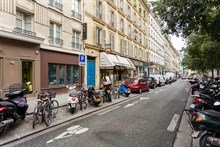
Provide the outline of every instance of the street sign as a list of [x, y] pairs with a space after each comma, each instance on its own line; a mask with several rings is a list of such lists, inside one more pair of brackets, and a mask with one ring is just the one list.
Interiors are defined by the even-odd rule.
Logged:
[[80, 54], [79, 57], [79, 64], [80, 66], [84, 66], [86, 62], [86, 56], [84, 54]]

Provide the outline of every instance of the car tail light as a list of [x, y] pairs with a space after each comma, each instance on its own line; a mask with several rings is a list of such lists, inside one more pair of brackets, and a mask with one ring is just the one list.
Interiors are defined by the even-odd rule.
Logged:
[[8, 107], [0, 107], [0, 112], [4, 112], [4, 111], [8, 110]]
[[76, 98], [74, 97], [71, 98], [72, 101], [76, 101]]

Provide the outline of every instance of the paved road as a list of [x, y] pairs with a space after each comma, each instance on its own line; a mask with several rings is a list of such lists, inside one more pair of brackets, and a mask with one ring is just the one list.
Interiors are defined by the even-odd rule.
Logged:
[[115, 147], [120, 146], [132, 147], [137, 146], [142, 147], [171, 147], [175, 138], [175, 134], [177, 130], [177, 126], [174, 129], [175, 121], [179, 122], [183, 109], [184, 109], [189, 92], [189, 86], [187, 82], [183, 81], [177, 81], [171, 85], [167, 85], [147, 93], [128, 102], [113, 106], [109, 108], [75, 120], [70, 123], [41, 133], [26, 139], [21, 140], [9, 145], [23, 147], [44, 146], [55, 146], [59, 147], [63, 146], [70, 147], [75, 146], [82, 147], [113, 146]]

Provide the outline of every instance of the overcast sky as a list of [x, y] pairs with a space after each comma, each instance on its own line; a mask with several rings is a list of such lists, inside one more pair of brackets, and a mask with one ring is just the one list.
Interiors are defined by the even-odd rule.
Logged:
[[176, 35], [172, 36], [170, 34], [171, 38], [171, 41], [173, 45], [174, 48], [178, 50], [181, 50], [183, 48], [181, 47], [186, 47], [185, 42], [184, 43], [183, 38], [179, 37], [174, 36]]

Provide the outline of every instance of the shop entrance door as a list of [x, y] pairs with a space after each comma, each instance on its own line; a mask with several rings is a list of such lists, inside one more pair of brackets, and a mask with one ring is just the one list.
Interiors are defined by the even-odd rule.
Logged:
[[22, 61], [22, 84], [24, 85], [28, 82], [30, 82], [30, 85], [28, 87], [32, 92], [33, 78], [33, 65], [32, 61]]
[[95, 60], [93, 59], [88, 59], [87, 62], [87, 86], [91, 86], [89, 85], [94, 86], [95, 86]]

